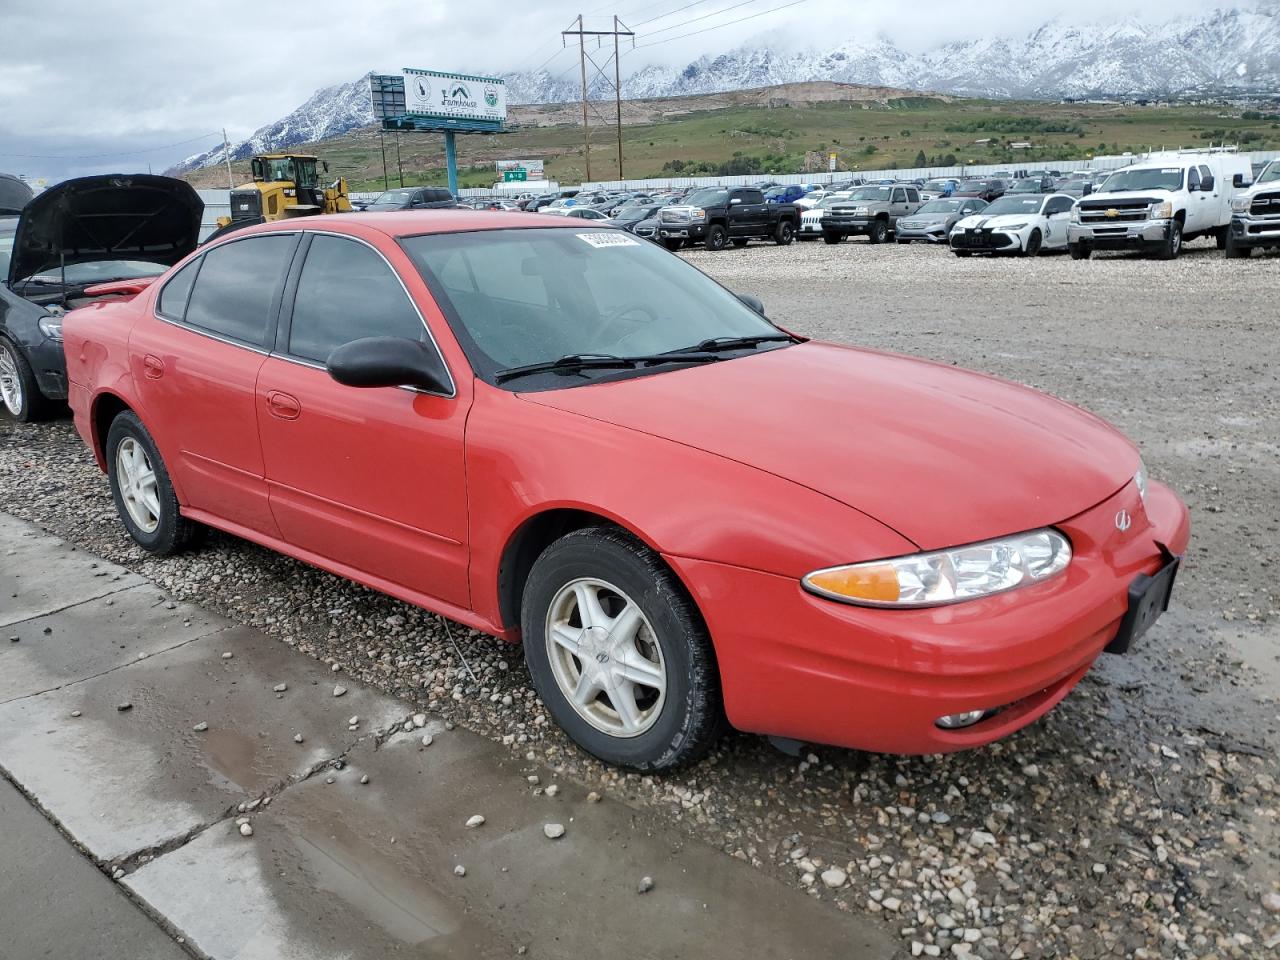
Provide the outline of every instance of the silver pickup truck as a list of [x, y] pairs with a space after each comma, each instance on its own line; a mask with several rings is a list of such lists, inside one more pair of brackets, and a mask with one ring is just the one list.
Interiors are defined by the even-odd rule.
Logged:
[[824, 241], [830, 244], [841, 243], [846, 236], [865, 234], [873, 244], [886, 243], [899, 218], [913, 214], [921, 205], [920, 192], [914, 185], [893, 184], [858, 186], [845, 201], [830, 206], [821, 222]]

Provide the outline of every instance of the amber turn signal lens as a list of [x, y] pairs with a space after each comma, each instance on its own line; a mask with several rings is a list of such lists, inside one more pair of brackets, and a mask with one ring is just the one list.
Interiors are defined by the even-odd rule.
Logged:
[[888, 564], [839, 568], [818, 572], [807, 576], [806, 581], [811, 588], [831, 595], [857, 600], [885, 603], [893, 603], [899, 600], [900, 588], [898, 576], [894, 567]]

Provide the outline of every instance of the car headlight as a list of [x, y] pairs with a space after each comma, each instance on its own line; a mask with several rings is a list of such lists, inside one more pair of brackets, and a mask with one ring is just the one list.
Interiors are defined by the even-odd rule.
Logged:
[[1080, 223], [1080, 211], [1078, 205], [1072, 207], [1070, 214], [1070, 222], [1075, 223]]
[[1061, 572], [1069, 564], [1072, 553], [1068, 539], [1056, 530], [1044, 529], [1005, 538], [940, 551], [817, 570], [801, 579], [806, 590], [825, 598], [856, 605], [891, 608], [919, 608], [953, 603], [988, 596], [1044, 580]]
[[48, 316], [40, 319], [38, 323], [39, 328], [44, 335], [48, 338], [55, 341], [61, 342], [63, 338], [62, 330], [63, 320], [62, 316]]
[[1134, 476], [1133, 480], [1138, 490], [1141, 499], [1145, 505], [1148, 485], [1148, 481], [1145, 464], [1140, 461], [1138, 469]]
[[1252, 198], [1245, 196], [1240, 196], [1232, 199], [1231, 204], [1231, 208], [1233, 212], [1242, 213], [1248, 212], [1251, 206]]
[[1018, 222], [1020, 223], [1010, 224], [1000, 229], [1002, 229], [1016, 232], [1024, 229], [1028, 226], [1028, 222]]
[[1174, 213], [1173, 209], [1173, 205], [1171, 201], [1166, 201], [1154, 205], [1151, 209], [1151, 219], [1171, 219]]
[[865, 207], [857, 207], [853, 210], [855, 215], [866, 215], [870, 213], [869, 208]]

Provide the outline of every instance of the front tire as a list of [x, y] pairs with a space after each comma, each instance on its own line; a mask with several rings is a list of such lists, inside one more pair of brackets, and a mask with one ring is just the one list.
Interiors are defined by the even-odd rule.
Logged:
[[823, 236], [824, 242], [831, 245], [838, 244], [844, 241], [845, 237], [843, 233], [824, 231]]
[[790, 245], [794, 238], [794, 228], [790, 221], [784, 220], [780, 221], [775, 231], [774, 240], [776, 245], [783, 246]]
[[1233, 236], [1228, 235], [1225, 242], [1224, 253], [1226, 259], [1244, 259], [1251, 256], [1252, 250], [1249, 246], [1239, 244]]
[[875, 244], [881, 244], [886, 242], [889, 231], [887, 222], [883, 220], [876, 220], [872, 225], [868, 234], [870, 243]]
[[708, 228], [706, 235], [705, 244], [706, 249], [713, 251], [720, 251], [724, 250], [728, 241], [728, 233], [724, 226], [715, 224]]
[[25, 423], [42, 419], [50, 413], [52, 404], [40, 391], [33, 371], [23, 352], [7, 339], [0, 337], [0, 406], [17, 421]]
[[607, 763], [643, 771], [667, 770], [693, 762], [710, 747], [725, 727], [718, 671], [711, 642], [698, 611], [674, 575], [658, 555], [620, 529], [593, 526], [570, 533], [548, 547], [534, 563], [521, 601], [524, 654], [537, 692], [558, 724], [577, 745]]
[[126, 411], [118, 415], [109, 428], [105, 449], [110, 487], [117, 511], [129, 534], [143, 549], [158, 555], [168, 555], [179, 552], [196, 540], [201, 530], [197, 524], [181, 516], [179, 503], [166, 467], [148, 430], [134, 413]]
[[662, 242], [665, 247], [669, 251], [674, 252], [679, 251], [683, 246], [685, 242], [681, 239], [664, 239]]
[[1158, 248], [1157, 259], [1168, 261], [1174, 260], [1180, 255], [1183, 237], [1183, 227], [1182, 222], [1176, 219], [1170, 222], [1168, 235]]
[[1089, 260], [1092, 254], [1092, 248], [1086, 244], [1081, 243], [1069, 244], [1069, 252], [1072, 260]]
[[1025, 247], [1023, 251], [1023, 255], [1029, 257], [1035, 257], [1040, 253], [1043, 241], [1041, 233], [1038, 229], [1034, 229], [1028, 239]]

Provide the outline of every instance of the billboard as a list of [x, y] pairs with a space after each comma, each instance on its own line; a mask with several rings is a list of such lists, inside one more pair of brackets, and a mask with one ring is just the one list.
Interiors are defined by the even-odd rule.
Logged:
[[500, 79], [405, 68], [403, 72], [405, 96], [405, 112], [411, 115], [432, 117], [503, 122], [507, 115], [507, 96], [504, 81]]
[[505, 182], [538, 181], [545, 179], [544, 160], [502, 160], [496, 161], [496, 169], [499, 179]]

